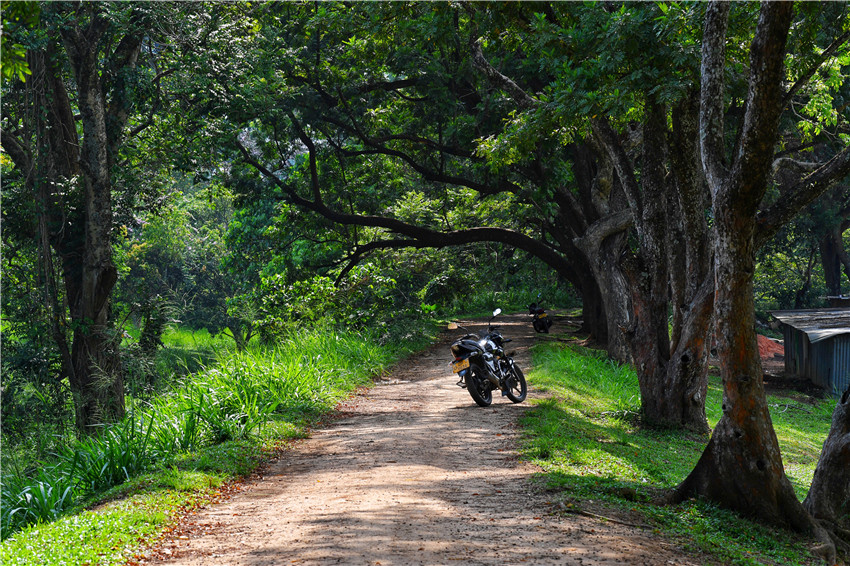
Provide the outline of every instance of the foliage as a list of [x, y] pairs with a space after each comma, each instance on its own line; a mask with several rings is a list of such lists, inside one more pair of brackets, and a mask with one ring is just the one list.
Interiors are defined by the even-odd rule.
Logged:
[[0, 512], [0, 530], [4, 537], [9, 533], [17, 531], [30, 524], [53, 521], [73, 507], [76, 494], [72, 478], [55, 467], [48, 469], [41, 468], [33, 477], [4, 475], [0, 492], [1, 507]]
[[26, 61], [26, 46], [15, 42], [16, 28], [34, 26], [38, 23], [40, 8], [38, 2], [32, 1], [6, 1], [0, 9], [2, 16], [2, 35], [0, 35], [0, 74], [5, 82], [16, 79], [22, 82], [32, 73]]
[[144, 470], [150, 463], [148, 444], [152, 429], [152, 420], [146, 423], [144, 419], [132, 414], [121, 422], [105, 427], [99, 433], [87, 436], [82, 439], [72, 447], [65, 447], [59, 454], [60, 460], [70, 478], [74, 479], [78, 488], [87, 492], [93, 492], [119, 484]]

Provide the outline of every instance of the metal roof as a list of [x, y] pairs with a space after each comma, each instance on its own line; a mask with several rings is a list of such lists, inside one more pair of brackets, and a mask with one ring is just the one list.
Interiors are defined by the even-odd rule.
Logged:
[[837, 335], [850, 334], [850, 308], [824, 308], [822, 309], [811, 309], [793, 310], [771, 311], [772, 315], [781, 322], [803, 332], [808, 336], [810, 343], [815, 343]]

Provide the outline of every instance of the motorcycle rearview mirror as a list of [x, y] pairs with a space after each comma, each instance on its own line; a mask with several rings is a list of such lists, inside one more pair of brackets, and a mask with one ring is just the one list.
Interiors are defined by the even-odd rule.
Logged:
[[455, 322], [450, 322], [447, 327], [448, 330], [457, 330], [459, 327], [459, 325]]
[[498, 308], [493, 311], [493, 317], [497, 316], [498, 315], [502, 312], [502, 309], [500, 308]]

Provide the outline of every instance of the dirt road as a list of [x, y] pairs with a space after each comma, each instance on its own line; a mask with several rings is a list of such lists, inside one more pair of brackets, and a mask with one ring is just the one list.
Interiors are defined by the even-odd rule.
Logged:
[[[530, 480], [538, 469], [517, 459], [517, 418], [532, 407], [528, 402], [516, 405], [496, 395], [491, 408], [478, 408], [465, 390], [456, 386], [448, 365], [448, 345], [457, 330], [376, 387], [340, 406], [341, 417], [296, 445], [230, 501], [206, 508], [188, 522], [184, 537], [165, 542], [157, 555], [170, 555], [169, 565], [281, 565], [285, 564], [424, 565], [463, 564], [691, 564], [673, 546], [652, 536], [645, 530], [574, 515], [558, 514], [547, 493]], [[528, 350], [535, 338], [524, 315], [501, 317], [504, 335], [513, 338], [519, 364], [528, 368]], [[529, 399], [536, 397], [532, 382]]]

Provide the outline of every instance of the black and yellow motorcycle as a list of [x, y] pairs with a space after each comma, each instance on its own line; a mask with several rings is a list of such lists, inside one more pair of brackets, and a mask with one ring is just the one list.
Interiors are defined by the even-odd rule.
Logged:
[[549, 333], [549, 330], [552, 324], [552, 321], [547, 314], [544, 308], [538, 302], [534, 302], [528, 305], [530, 315], [532, 316], [532, 323], [534, 330], [538, 333]]
[[[453, 372], [459, 375], [458, 387], [466, 388], [473, 399], [479, 406], [486, 407], [492, 403], [492, 391], [499, 391], [514, 403], [519, 403], [525, 400], [527, 395], [527, 384], [522, 371], [512, 358], [513, 353], [505, 353], [504, 345], [512, 340], [503, 337], [498, 327], [491, 325], [493, 319], [501, 313], [501, 309], [495, 309], [486, 329], [475, 333], [468, 333], [453, 343], [450, 349], [455, 359], [451, 362]], [[462, 328], [455, 323], [451, 323], [449, 329]]]

